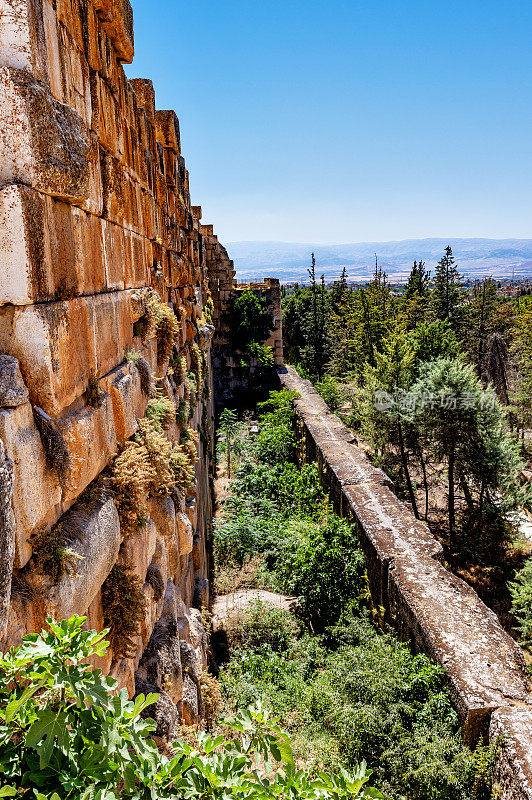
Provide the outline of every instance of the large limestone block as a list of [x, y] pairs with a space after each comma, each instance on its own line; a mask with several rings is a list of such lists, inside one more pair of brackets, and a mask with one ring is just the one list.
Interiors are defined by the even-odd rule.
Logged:
[[61, 494], [61, 489], [57, 476], [48, 468], [40, 436], [35, 426], [31, 405], [27, 403], [12, 409], [0, 411], [0, 437], [3, 441], [7, 455], [13, 463], [13, 508], [15, 516], [15, 568], [22, 568], [31, 556], [32, 550], [28, 540], [32, 533], [57, 518]]
[[73, 208], [72, 210], [76, 273], [78, 288], [77, 293], [85, 295], [101, 293], [115, 286], [108, 286], [104, 244], [104, 221], [97, 216], [78, 208]]
[[153, 521], [149, 517], [146, 523], [139, 527], [136, 533], [128, 537], [123, 543], [120, 552], [120, 562], [124, 564], [128, 564], [132, 566], [135, 573], [143, 583], [145, 581], [148, 567], [151, 562], [156, 549], [157, 537], [157, 530]]
[[91, 75], [92, 103], [92, 118], [91, 127], [97, 135], [102, 146], [116, 157], [122, 158], [124, 154], [124, 122], [120, 106], [109, 85], [98, 73]]
[[0, 310], [0, 351], [8, 352], [18, 358], [23, 376], [34, 404], [39, 406], [53, 417], [71, 404], [86, 391], [91, 373], [101, 378], [122, 362], [126, 351], [133, 346], [133, 327], [129, 292], [115, 292], [14, 309], [8, 305]]
[[155, 119], [155, 92], [153, 82], [148, 79], [136, 78], [138, 79], [131, 79], [129, 82], [134, 91], [138, 107], [144, 110], [149, 121], [153, 124]]
[[40, 80], [46, 81], [47, 76], [47, 60], [45, 27], [41, 3], [30, 0], [0, 0], [0, 67], [11, 67], [27, 71]]
[[50, 589], [46, 601], [47, 610], [58, 619], [68, 618], [74, 614], [86, 614], [117, 559], [120, 546], [120, 529], [117, 509], [112, 499], [107, 499], [94, 510], [80, 502], [74, 505], [61, 520], [62, 530], [70, 540], [69, 546], [79, 558], [77, 565], [77, 574], [64, 574], [58, 584]]
[[89, 158], [91, 143], [87, 129], [79, 115], [68, 106], [57, 101], [46, 88], [35, 82], [27, 72], [6, 67], [0, 69], [0, 183], [20, 182], [29, 185], [42, 192], [74, 202], [83, 202], [89, 195]]
[[70, 457], [70, 467], [63, 493], [63, 502], [68, 503], [75, 499], [107, 465], [117, 452], [117, 444], [114, 426], [113, 407], [110, 395], [105, 395], [100, 406], [96, 408], [89, 405], [70, 415], [63, 421], [63, 431]]
[[161, 143], [163, 147], [172, 150], [175, 154], [180, 155], [181, 151], [179, 120], [173, 110], [157, 110], [155, 113], [155, 126], [157, 141]]
[[[84, 266], [87, 262], [87, 258], [77, 262], [74, 232], [74, 220], [72, 206], [20, 184], [11, 184], [0, 189], [0, 250], [3, 267], [0, 274], [0, 304], [11, 303], [15, 305], [24, 305], [82, 293], [84, 280]], [[86, 256], [94, 254], [88, 251]]]
[[94, 6], [98, 13], [109, 36], [112, 41], [118, 57], [122, 62], [131, 63], [134, 53], [133, 14], [132, 8], [129, 0], [92, 0]]
[[139, 374], [133, 363], [126, 363], [117, 368], [104, 377], [100, 382], [101, 389], [109, 393], [111, 398], [114, 418], [114, 426], [116, 438], [121, 445], [136, 432], [138, 425], [137, 419], [143, 418], [147, 403], [147, 397], [142, 393]]
[[170, 576], [174, 576], [179, 568], [179, 556], [177, 530], [176, 512], [174, 503], [171, 497], [152, 497], [149, 502], [150, 515], [156, 526], [158, 539], [162, 540], [164, 544], [166, 567], [167, 571]]

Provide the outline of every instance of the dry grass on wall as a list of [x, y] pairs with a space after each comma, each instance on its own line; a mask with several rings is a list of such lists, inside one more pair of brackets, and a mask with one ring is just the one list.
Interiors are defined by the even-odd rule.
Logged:
[[106, 580], [102, 586], [102, 601], [105, 627], [109, 628], [109, 637], [114, 659], [135, 657], [137, 646], [135, 637], [139, 635], [146, 612], [146, 600], [142, 592], [141, 582], [130, 565], [115, 564]]

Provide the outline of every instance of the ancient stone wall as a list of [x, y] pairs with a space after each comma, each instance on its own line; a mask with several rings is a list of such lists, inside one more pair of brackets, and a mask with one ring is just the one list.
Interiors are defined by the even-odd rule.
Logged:
[[[90, 625], [100, 630], [108, 619], [106, 602], [125, 575], [138, 578], [145, 604], [126, 655], [111, 651], [99, 665], [132, 691], [136, 686], [162, 691], [158, 716], [162, 733], [169, 733], [180, 717], [193, 722], [201, 708], [199, 673], [205, 665], [205, 640], [199, 607], [208, 601], [208, 540], [212, 506], [213, 407], [210, 344], [213, 333], [206, 242], [200, 226], [201, 209], [190, 205], [188, 173], [181, 153], [179, 123], [174, 111], [157, 110], [150, 80], [127, 80], [122, 65], [133, 57], [132, 11], [128, 0], [0, 0], [0, 355], [0, 634], [4, 644], [17, 644], [26, 632], [39, 630], [48, 612], [59, 618], [86, 613]], [[132, 600], [123, 590], [124, 607]]]
[[234, 301], [241, 292], [251, 290], [263, 301], [268, 312], [272, 314], [273, 324], [269, 337], [262, 343], [271, 349], [274, 367], [283, 365], [281, 293], [279, 280], [274, 278], [266, 278], [261, 282], [247, 284], [236, 282], [234, 266], [225, 249], [218, 240], [211, 225], [201, 225], [200, 230], [205, 237], [207, 265], [212, 302], [212, 317], [215, 330], [212, 343], [212, 354], [213, 376], [216, 400], [219, 405], [238, 402], [239, 398], [246, 397], [257, 379], [262, 382], [266, 376], [257, 359], [242, 351], [231, 334], [230, 314]]
[[441, 547], [424, 524], [417, 520], [393, 492], [389, 478], [372, 464], [355, 444], [353, 435], [330, 410], [310, 383], [301, 379], [292, 367], [279, 370], [282, 386], [299, 394], [295, 402], [301, 433], [303, 458], [317, 461], [324, 484], [328, 489], [337, 511], [356, 522], [362, 547], [366, 556], [371, 593], [376, 606], [381, 607], [405, 639], [409, 639], [417, 650], [427, 653], [446, 670], [454, 702], [462, 720], [465, 741], [473, 745], [479, 737], [502, 738], [502, 748], [497, 770], [503, 800], [532, 799], [532, 701], [530, 676], [519, 647], [502, 628], [496, 617], [465, 582], [455, 576], [444, 566]]

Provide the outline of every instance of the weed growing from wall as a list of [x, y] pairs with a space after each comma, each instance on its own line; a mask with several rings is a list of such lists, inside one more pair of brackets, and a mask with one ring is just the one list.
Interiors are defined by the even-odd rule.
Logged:
[[95, 373], [91, 371], [88, 382], [88, 386], [86, 393], [87, 403], [96, 408], [101, 406], [105, 397], [105, 392], [100, 387], [98, 379]]
[[62, 532], [62, 526], [60, 522], [49, 530], [44, 530], [35, 534], [30, 538], [35, 566], [38, 571], [49, 576], [53, 584], [57, 584], [65, 574], [73, 575], [77, 574], [78, 566], [81, 557], [68, 547], [68, 543]]
[[139, 353], [135, 351], [128, 351], [126, 354], [126, 359], [135, 365], [139, 374], [141, 390], [145, 396], [152, 397], [154, 393], [154, 383], [151, 368], [147, 360]]
[[102, 603], [104, 615], [104, 624], [109, 630], [109, 640], [115, 658], [131, 658], [136, 654], [137, 645], [134, 639], [140, 632], [140, 627], [145, 618], [146, 608], [146, 600], [143, 594], [140, 580], [134, 573], [131, 565], [115, 564], [106, 580], [102, 586]]
[[34, 407], [33, 411], [35, 423], [40, 435], [48, 466], [56, 472], [62, 484], [66, 482], [70, 468], [70, 456], [62, 430], [57, 426], [48, 414], [38, 407]]
[[159, 394], [150, 400], [146, 409], [145, 416], [150, 420], [157, 431], [161, 433], [165, 429], [175, 420], [176, 414], [176, 406], [169, 398], [161, 394]]
[[112, 469], [112, 480], [122, 533], [127, 536], [136, 532], [142, 517], [145, 513], [147, 497], [151, 487], [156, 479], [156, 471], [151, 462], [147, 449], [140, 443], [132, 440], [127, 442], [124, 448], [115, 460]]
[[203, 382], [204, 372], [203, 355], [197, 343], [193, 342], [190, 349], [192, 365], [192, 373], [195, 377], [195, 390], [197, 395], [200, 396]]
[[179, 426], [184, 427], [187, 423], [189, 419], [190, 413], [190, 406], [187, 400], [181, 400], [176, 412], [176, 421]]

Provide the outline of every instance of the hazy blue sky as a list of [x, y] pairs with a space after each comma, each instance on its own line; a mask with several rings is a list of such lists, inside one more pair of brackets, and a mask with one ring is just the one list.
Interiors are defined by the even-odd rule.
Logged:
[[528, 0], [397, 1], [217, 0], [198, 2], [170, 0], [134, 0], [136, 56], [127, 72], [130, 77], [150, 77], [155, 83], [158, 108], [175, 108], [181, 123], [182, 147], [191, 176], [192, 201], [203, 206], [205, 222], [212, 222], [223, 241], [255, 239], [322, 242], [340, 242], [446, 236], [532, 237], [532, 3]]

